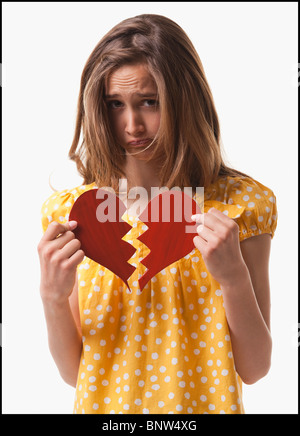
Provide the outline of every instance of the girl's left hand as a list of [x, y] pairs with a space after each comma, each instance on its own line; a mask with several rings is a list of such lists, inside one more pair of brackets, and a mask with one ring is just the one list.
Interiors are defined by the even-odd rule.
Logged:
[[200, 224], [197, 228], [198, 235], [193, 238], [194, 245], [201, 253], [207, 269], [211, 274], [215, 280], [222, 284], [226, 285], [234, 282], [240, 271], [243, 271], [245, 264], [240, 248], [239, 235], [239, 226], [234, 220], [228, 217], [215, 208], [210, 208], [208, 213], [193, 215], [192, 219]]

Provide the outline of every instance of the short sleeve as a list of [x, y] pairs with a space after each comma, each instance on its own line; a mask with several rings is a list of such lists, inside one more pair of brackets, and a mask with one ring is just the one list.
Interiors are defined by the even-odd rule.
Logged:
[[65, 189], [64, 191], [58, 191], [52, 194], [43, 204], [41, 210], [41, 218], [43, 231], [45, 232], [48, 226], [52, 221], [56, 221], [62, 224], [68, 221], [70, 211], [74, 203], [75, 199], [74, 193]]
[[269, 188], [255, 180], [248, 178], [241, 178], [234, 183], [231, 183], [227, 195], [227, 200], [228, 204], [235, 204], [242, 207], [243, 211], [236, 221], [239, 225], [240, 231], [239, 239], [241, 241], [250, 237], [266, 233], [270, 234], [272, 239], [273, 238], [277, 225], [278, 214], [277, 209], [277, 201], [274, 192]]

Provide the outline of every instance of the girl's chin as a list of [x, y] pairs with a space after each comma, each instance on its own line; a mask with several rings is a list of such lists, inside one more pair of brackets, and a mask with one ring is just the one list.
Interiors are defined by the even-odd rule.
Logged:
[[133, 146], [129, 147], [127, 145], [126, 150], [126, 155], [134, 157], [138, 159], [140, 158], [145, 159], [143, 158], [151, 156], [152, 152], [151, 148], [147, 149], [147, 146], [141, 147], [137, 147]]

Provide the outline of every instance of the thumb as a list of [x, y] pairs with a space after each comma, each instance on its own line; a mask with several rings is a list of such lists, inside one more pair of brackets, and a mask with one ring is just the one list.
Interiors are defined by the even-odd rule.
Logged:
[[77, 222], [75, 221], [70, 221], [67, 223], [69, 227], [69, 230], [74, 230], [77, 226]]

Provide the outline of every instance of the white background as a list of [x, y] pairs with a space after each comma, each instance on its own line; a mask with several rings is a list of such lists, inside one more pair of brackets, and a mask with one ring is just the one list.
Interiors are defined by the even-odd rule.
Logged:
[[104, 34], [123, 19], [143, 13], [155, 13], [165, 15], [178, 23], [188, 34], [200, 55], [214, 98], [220, 121], [222, 138], [228, 161], [231, 165], [249, 174], [273, 190], [277, 198], [279, 215], [278, 227], [272, 243], [270, 274], [272, 298], [272, 321], [273, 351], [272, 368], [266, 377], [253, 385], [244, 387], [244, 403], [246, 413], [297, 414], [297, 356], [298, 352], [297, 287], [297, 177], [297, 99], [298, 85], [297, 44], [297, 3], [165, 2], [121, 2], [36, 2], [3, 2], [3, 9], [3, 375], [3, 413], [72, 413], [74, 389], [63, 382], [48, 351], [47, 334], [39, 292], [40, 271], [36, 247], [42, 235], [40, 209], [43, 202], [52, 192], [47, 181], [51, 173], [51, 183], [58, 189], [72, 188], [82, 183], [74, 164], [68, 161], [67, 154], [73, 138], [77, 100], [82, 69], [92, 50]]

